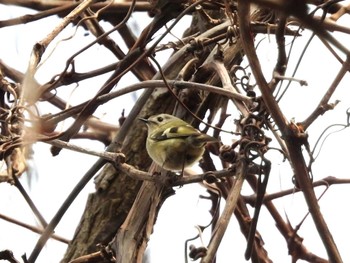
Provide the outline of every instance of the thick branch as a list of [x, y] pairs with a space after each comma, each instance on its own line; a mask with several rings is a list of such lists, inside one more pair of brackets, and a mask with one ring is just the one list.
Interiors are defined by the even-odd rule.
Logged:
[[285, 139], [289, 154], [290, 161], [294, 171], [297, 181], [303, 192], [311, 214], [317, 229], [326, 249], [331, 262], [342, 262], [341, 258], [331, 234], [321, 213], [318, 204], [317, 199], [313, 190], [308, 170], [301, 151], [302, 143], [303, 138], [300, 138], [301, 134], [293, 128], [293, 125], [288, 125], [285, 118], [273, 97], [261, 70], [260, 64], [256, 54], [254, 44], [249, 27], [249, 23], [250, 3], [243, 0], [238, 0], [240, 29], [242, 41], [245, 43], [244, 48], [252, 70], [263, 97], [265, 104], [280, 130]]

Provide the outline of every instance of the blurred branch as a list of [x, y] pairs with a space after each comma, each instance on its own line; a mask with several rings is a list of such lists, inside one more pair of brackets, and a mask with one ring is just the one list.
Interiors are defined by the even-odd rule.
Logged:
[[283, 0], [279, 1], [263, 0], [253, 0], [249, 2], [258, 4], [281, 12], [288, 16], [294, 16], [299, 19], [303, 26], [313, 31], [319, 38], [323, 38], [329, 42], [340, 50], [349, 57], [350, 54], [350, 50], [329, 33], [317, 20], [309, 16], [307, 12], [308, 8], [307, 5], [307, 1], [295, 1]]
[[4, 250], [0, 251], [0, 260], [6, 260], [10, 262], [11, 263], [20, 263], [20, 262], [16, 260], [12, 252], [13, 251], [7, 250]]
[[[58, 14], [62, 12], [67, 12], [67, 11], [72, 9], [73, 5], [76, 7], [79, 3], [73, 4], [65, 2], [65, 3], [66, 4], [57, 6], [58, 7], [51, 8], [48, 10], [43, 11], [33, 15], [26, 14], [26, 15], [15, 18], [0, 21], [0, 28], [5, 27], [17, 25], [24, 24], [35, 21], [54, 15]], [[32, 1], [26, 1], [27, 4], [31, 4]], [[5, 3], [4, 2], [0, 0], [1, 5], [2, 4], [7, 4]], [[12, 3], [15, 1], [8, 1]]]
[[[35, 116], [37, 117], [41, 117], [41, 120], [32, 120], [34, 124], [32, 125], [39, 125], [37, 132], [52, 132], [51, 128], [56, 126], [59, 122], [65, 119], [72, 117], [74, 118], [76, 113], [80, 111], [71, 112], [72, 107], [65, 101], [58, 96], [49, 91], [42, 93], [42, 100], [47, 101], [56, 107], [62, 110], [58, 115], [62, 117], [55, 118], [56, 115], [47, 114], [46, 116]], [[85, 126], [99, 132], [100, 134], [104, 134], [105, 138], [109, 138], [109, 135], [117, 131], [118, 127], [114, 125], [104, 122], [95, 117], [92, 116], [86, 121]], [[0, 59], [0, 69], [6, 77], [10, 78], [17, 83], [22, 83], [25, 77], [23, 73], [7, 65], [2, 61]], [[32, 85], [33, 89], [39, 88], [40, 84], [34, 79]], [[70, 113], [65, 114], [63, 113], [67, 111]]]
[[[327, 30], [331, 32], [338, 32], [348, 34], [350, 34], [350, 28], [346, 26], [344, 26], [340, 24], [336, 23], [336, 21], [331, 19], [332, 18], [327, 18], [322, 21], [322, 26]], [[317, 21], [321, 22], [321, 18], [316, 16], [315, 19]]]
[[345, 14], [350, 14], [350, 4], [346, 5], [341, 5], [341, 6], [338, 10], [337, 12], [333, 13], [330, 17], [331, 20], [336, 21], [340, 18]]
[[14, 184], [21, 194], [25, 200], [35, 216], [40, 223], [43, 228], [47, 227], [47, 223], [43, 216], [41, 214], [36, 206], [20, 182], [15, 173], [13, 176]]
[[[43, 230], [25, 223], [22, 222], [7, 216], [0, 214], [0, 218], [4, 220], [22, 227], [32, 231], [39, 234], [42, 234]], [[52, 238], [63, 243], [67, 244], [70, 242], [69, 240], [62, 237], [55, 235], [57, 234], [52, 234], [51, 237]]]
[[[109, 251], [102, 250], [97, 252], [91, 253], [90, 254], [79, 257], [68, 262], [71, 263], [89, 263], [100, 262], [104, 262], [106, 259]], [[111, 259], [112, 261], [112, 256]], [[112, 262], [111, 260], [110, 262]]]
[[[6, 20], [0, 21], [0, 28], [3, 27], [10, 26], [27, 23], [39, 20], [47, 17], [53, 15], [57, 15], [61, 17], [65, 17], [70, 12], [80, 4], [80, 2], [72, 2], [56, 0], [54, 1], [30, 0], [32, 1], [22, 0], [0, 0], [0, 4], [17, 6], [20, 7], [24, 7], [40, 11], [36, 14], [30, 15], [25, 15], [17, 18]], [[90, 6], [91, 10], [95, 12], [107, 6], [109, 7], [103, 11], [103, 17], [119, 15], [125, 15], [129, 9], [131, 5], [131, 1], [129, 2], [103, 1], [105, 2], [100, 2], [94, 3]], [[153, 9], [149, 2], [145, 1], [137, 1], [135, 7], [135, 11], [149, 11]]]

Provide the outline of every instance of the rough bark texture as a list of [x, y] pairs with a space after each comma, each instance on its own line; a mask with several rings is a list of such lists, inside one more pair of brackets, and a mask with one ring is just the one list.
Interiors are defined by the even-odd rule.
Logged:
[[[97, 244], [107, 245], [112, 239], [126, 218], [137, 194], [142, 182], [132, 179], [126, 175], [116, 171], [112, 165], [107, 164], [95, 180], [97, 191], [89, 196], [83, 215], [73, 239], [68, 248], [65, 256], [62, 262], [68, 262], [73, 259], [99, 250]], [[131, 164], [144, 171], [150, 165], [151, 161], [145, 149], [146, 130], [143, 123], [136, 120], [133, 126], [130, 130], [123, 147], [123, 152], [126, 156], [126, 162]], [[164, 103], [170, 96], [166, 93], [162, 93], [154, 102], [154, 110], [151, 106], [142, 112], [141, 116], [149, 115], [155, 112], [167, 112], [169, 106], [173, 103]]]

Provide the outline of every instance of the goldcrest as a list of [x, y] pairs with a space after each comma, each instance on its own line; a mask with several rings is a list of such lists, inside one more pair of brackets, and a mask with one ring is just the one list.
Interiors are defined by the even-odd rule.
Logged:
[[152, 116], [147, 119], [139, 118], [146, 123], [148, 128], [148, 135], [146, 143], [146, 148], [149, 155], [153, 160], [153, 161], [166, 170], [175, 171], [180, 171], [187, 167], [192, 165], [201, 158], [204, 152], [206, 143], [216, 141], [218, 140], [199, 131], [186, 122], [174, 116], [167, 114], [161, 114]]

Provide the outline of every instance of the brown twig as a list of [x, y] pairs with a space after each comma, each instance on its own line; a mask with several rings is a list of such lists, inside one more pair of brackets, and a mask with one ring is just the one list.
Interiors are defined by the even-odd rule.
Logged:
[[[331, 176], [329, 176], [314, 182], [312, 184], [313, 187], [325, 186], [327, 187], [332, 185], [343, 184], [350, 184], [350, 179], [346, 179], [338, 178]], [[297, 188], [291, 188], [289, 189], [283, 190], [275, 193], [267, 194], [264, 197], [264, 202], [266, 201], [270, 201], [289, 195], [297, 193], [301, 191], [301, 189]], [[249, 196], [245, 196], [243, 197], [246, 202], [252, 205], [255, 201], [256, 196], [255, 195], [251, 195]]]
[[[159, 43], [172, 29], [180, 20], [183, 16], [193, 9], [198, 5], [205, 0], [201, 0], [197, 2], [192, 4], [179, 14], [173, 23], [159, 39], [157, 39], [151, 47], [145, 51], [141, 51], [138, 46], [138, 48], [133, 48], [128, 54], [122, 62], [117, 69], [107, 81], [97, 94], [85, 105], [79, 114], [75, 121], [60, 137], [61, 140], [68, 141], [79, 130], [82, 125], [86, 120], [88, 116], [94, 112], [98, 106], [96, 103], [97, 97], [101, 95], [106, 94], [117, 84], [121, 77], [127, 73], [131, 69], [141, 61], [152, 53], [154, 49]], [[133, 10], [133, 6], [131, 6], [130, 11], [119, 25], [125, 24], [129, 18]], [[56, 156], [59, 152], [59, 149], [55, 148], [52, 148], [52, 154]]]
[[[12, 223], [27, 229], [39, 234], [42, 234], [43, 230], [25, 223], [22, 222], [7, 216], [0, 214], [0, 218], [4, 220]], [[69, 242], [69, 240], [62, 237], [58, 236], [54, 234], [52, 234], [51, 237], [52, 238], [63, 243], [68, 244]]]
[[[264, 204], [265, 206], [276, 223], [276, 226], [284, 238], [288, 247], [289, 253], [292, 257], [292, 262], [296, 262], [299, 259], [303, 259], [311, 261], [309, 262], [327, 263], [328, 261], [324, 259], [319, 257], [308, 250], [303, 244], [303, 238], [299, 236], [296, 232], [292, 227], [289, 222], [285, 222], [285, 221], [280, 214], [271, 200], [264, 199]], [[250, 185], [254, 191], [256, 191], [257, 179], [255, 176], [250, 175], [247, 176], [247, 180]]]
[[208, 247], [206, 256], [202, 258], [201, 263], [211, 263], [215, 256], [218, 248], [229, 223], [231, 217], [236, 207], [237, 203], [246, 174], [246, 162], [243, 158], [238, 160], [237, 165], [237, 176], [235, 181], [229, 192], [227, 197], [225, 206], [223, 211], [220, 217], [219, 217], [217, 225], [214, 230]]
[[6, 260], [11, 263], [20, 263], [14, 256], [12, 251], [8, 250], [3, 250], [1, 251], [0, 252], [0, 260]]
[[333, 82], [315, 109], [305, 120], [300, 123], [304, 130], [306, 130], [318, 117], [322, 115], [327, 111], [333, 109], [336, 104], [332, 104], [334, 105], [328, 103], [331, 97], [335, 91], [341, 81], [344, 77], [346, 73], [350, 70], [350, 57], [347, 57], [337, 75], [333, 81]]
[[[193, 82], [172, 80], [167, 80], [167, 84], [162, 80], [150, 80], [137, 83], [131, 85], [113, 92], [100, 96], [96, 99], [96, 103], [101, 105], [111, 100], [126, 94], [142, 89], [146, 89], [165, 88], [169, 85], [173, 88], [185, 89], [186, 88], [196, 89], [214, 93], [231, 98], [235, 100], [241, 100], [249, 104], [252, 102], [252, 98], [233, 92], [229, 90], [206, 84], [197, 83]], [[46, 124], [55, 125], [64, 120], [75, 115], [80, 112], [87, 102], [84, 102], [78, 105], [73, 106], [56, 114], [49, 115], [44, 118]], [[110, 128], [112, 130], [116, 128], [112, 125]], [[102, 122], [100, 126], [104, 126]]]
[[[254, 43], [251, 34], [249, 27], [249, 17], [250, 3], [242, 0], [238, 0], [238, 4], [240, 11], [238, 15], [239, 17], [241, 37], [245, 44], [244, 49], [254, 75], [263, 97], [265, 104], [280, 130], [285, 139], [289, 154], [289, 159], [291, 163], [299, 185], [304, 193], [304, 196], [317, 229], [327, 251], [329, 258], [332, 262], [342, 262], [341, 257], [325, 221], [322, 215], [314, 192], [311, 183], [309, 176], [309, 172], [305, 163], [301, 148], [305, 140], [299, 130], [296, 130], [293, 124], [289, 125], [281, 111], [277, 103], [274, 99], [265, 79], [261, 71], [261, 67], [255, 51]], [[300, 15], [304, 18], [303, 7], [292, 6], [294, 7], [293, 14], [300, 11]]]
[[5, 27], [23, 24], [29, 23], [35, 21], [63, 12], [68, 12], [68, 10], [72, 10], [72, 8], [77, 6], [78, 4], [69, 3], [65, 3], [65, 4], [57, 6], [58, 7], [51, 8], [48, 10], [43, 11], [36, 14], [30, 15], [29, 14], [11, 19], [5, 20], [0, 21], [0, 28]]
[[273, 78], [269, 85], [270, 86], [272, 91], [274, 91], [279, 82], [284, 75], [287, 68], [287, 62], [288, 64], [287, 57], [285, 47], [285, 35], [286, 21], [286, 17], [283, 15], [281, 15], [278, 24], [276, 32], [276, 41], [278, 49], [278, 55], [276, 65], [273, 72]]
[[[34, 10], [41, 11], [36, 14], [32, 15], [27, 15], [12, 19], [0, 21], [0, 28], [2, 27], [15, 25], [32, 22], [55, 14], [61, 16], [59, 17], [64, 17], [81, 3], [77, 2], [73, 2], [69, 3], [65, 1], [56, 0], [47, 2], [48, 1], [35, 0], [31, 1], [21, 0], [0, 0], [1, 4], [18, 6], [23, 7], [29, 8]], [[113, 17], [117, 14], [125, 14], [129, 10], [131, 3], [130, 1], [124, 2], [106, 1], [102, 2], [93, 3], [90, 7], [92, 11], [96, 11], [106, 7], [108, 4], [109, 8], [104, 11], [102, 18], [108, 18], [111, 14]], [[135, 6], [135, 11], [150, 11], [152, 7], [149, 2], [145, 1], [138, 1]]]
[[350, 53], [349, 49], [340, 42], [321, 26], [318, 21], [308, 16], [307, 11], [308, 10], [307, 6], [306, 1], [292, 1], [284, 0], [280, 1], [260, 0], [251, 0], [250, 2], [258, 4], [281, 12], [288, 16], [294, 16], [299, 19], [302, 24], [306, 27], [313, 31], [319, 38], [323, 38], [325, 39], [344, 53], [348, 56]]
[[235, 94], [236, 94], [237, 99], [234, 99], [233, 101], [237, 108], [245, 118], [246, 117], [250, 114], [249, 113], [248, 106], [249, 108], [250, 104], [246, 105], [243, 102], [245, 101], [237, 98], [243, 97], [241, 98], [245, 98], [246, 96], [239, 93], [232, 84], [231, 79], [229, 75], [227, 70], [222, 62], [223, 61], [215, 60], [211, 63], [206, 64], [213, 69], [218, 75], [221, 81], [224, 90], [226, 90], [230, 91]]

